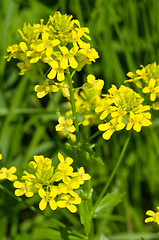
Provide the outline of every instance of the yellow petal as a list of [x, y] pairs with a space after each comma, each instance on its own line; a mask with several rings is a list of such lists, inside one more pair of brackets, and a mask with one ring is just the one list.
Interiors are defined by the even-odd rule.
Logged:
[[49, 200], [49, 204], [51, 209], [54, 210], [57, 208], [57, 204], [54, 199], [50, 199], [52, 200]]
[[52, 69], [51, 70], [47, 76], [49, 79], [54, 79], [56, 75], [56, 70]]
[[67, 69], [68, 67], [68, 59], [64, 57], [63, 57], [61, 61], [60, 65], [63, 69]]
[[153, 91], [150, 95], [150, 99], [151, 101], [155, 101], [156, 97], [156, 95]]
[[17, 180], [17, 176], [15, 175], [9, 175], [11, 176], [7, 177], [8, 180], [13, 181]]
[[101, 131], [105, 131], [110, 128], [110, 123], [106, 123], [104, 124], [100, 124], [98, 125], [98, 129]]
[[41, 43], [37, 45], [36, 50], [38, 52], [42, 52], [45, 48], [45, 47], [44, 43]]
[[135, 123], [133, 127], [134, 130], [138, 132], [142, 131], [141, 130], [141, 124], [139, 123]]
[[29, 191], [25, 193], [26, 197], [31, 197], [35, 194], [33, 192]]
[[64, 162], [64, 158], [62, 154], [60, 153], [58, 153], [58, 160], [59, 158], [60, 162]]
[[15, 195], [18, 196], [22, 196], [25, 192], [20, 189], [16, 189], [15, 191]]
[[59, 47], [63, 55], [65, 55], [69, 53], [68, 49], [66, 48], [68, 47]]
[[59, 72], [58, 74], [57, 72], [57, 79], [58, 81], [62, 81], [66, 78], [65, 77], [63, 72]]
[[68, 165], [71, 165], [73, 163], [73, 159], [71, 157], [67, 157], [66, 160]]
[[20, 42], [19, 47], [20, 45], [21, 50], [24, 52], [26, 52], [28, 48], [25, 42]]
[[65, 208], [66, 206], [66, 201], [57, 201], [57, 206], [61, 208]]
[[10, 167], [9, 172], [11, 173], [15, 173], [17, 170], [15, 166], [11, 166], [13, 167]]
[[132, 128], [133, 124], [132, 122], [129, 122], [126, 127], [126, 130], [130, 130]]
[[46, 56], [48, 56], [48, 57], [52, 55], [53, 51], [52, 47], [48, 47], [46, 51]]
[[145, 219], [145, 223], [152, 222], [154, 221], [154, 218], [152, 217], [147, 218]]
[[30, 63], [34, 63], [39, 62], [37, 61], [41, 58], [39, 57], [35, 57], [31, 59], [30, 62]]
[[24, 187], [24, 183], [17, 181], [15, 181], [13, 185], [15, 188], [20, 188]]
[[70, 57], [69, 60], [70, 66], [74, 69], [76, 69], [78, 67], [78, 63], [75, 59], [74, 57]]
[[77, 207], [76, 206], [72, 204], [68, 204], [67, 207], [68, 208], [70, 212], [75, 213], [77, 211]]
[[42, 198], [46, 197], [46, 193], [44, 189], [42, 188], [38, 190], [38, 193], [41, 198]]
[[59, 45], [60, 43], [61, 42], [57, 39], [55, 39], [50, 42], [53, 47]]
[[39, 204], [40, 211], [41, 209], [42, 211], [46, 208], [47, 204], [47, 201], [45, 201], [42, 199]]
[[107, 110], [103, 111], [103, 112], [100, 116], [101, 121], [102, 120], [106, 118], [108, 116], [109, 112], [110, 111]]
[[113, 129], [110, 129], [108, 130], [102, 134], [102, 136], [105, 140], [109, 140], [112, 135], [114, 131]]
[[153, 210], [148, 210], [146, 213], [146, 215], [155, 217], [155, 212], [151, 211]]

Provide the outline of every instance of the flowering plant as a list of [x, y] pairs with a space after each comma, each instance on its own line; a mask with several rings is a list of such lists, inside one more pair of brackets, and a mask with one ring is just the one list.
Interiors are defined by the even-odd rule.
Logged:
[[[105, 80], [97, 79], [91, 72], [83, 82], [78, 83], [79, 87], [75, 87], [74, 75], [79, 72], [87, 65], [94, 63], [99, 57], [98, 53], [91, 45], [91, 39], [89, 35], [89, 29], [81, 26], [79, 20], [73, 19], [73, 15], [61, 14], [58, 10], [53, 16], [49, 16], [49, 21], [45, 24], [42, 18], [39, 23], [31, 25], [25, 23], [22, 30], [18, 30], [21, 40], [18, 44], [14, 44], [7, 49], [8, 55], [4, 57], [9, 61], [12, 59], [19, 59], [17, 65], [20, 70], [19, 75], [23, 75], [29, 72], [37, 71], [41, 80], [34, 87], [38, 100], [48, 95], [55, 106], [54, 93], [60, 92], [65, 99], [66, 109], [63, 115], [57, 106], [56, 111], [58, 122], [54, 129], [60, 136], [62, 149], [58, 154], [58, 165], [51, 158], [40, 155], [34, 155], [34, 161], [30, 161], [27, 165], [31, 168], [30, 172], [24, 170], [20, 181], [15, 174], [17, 169], [14, 165], [8, 169], [3, 166], [0, 170], [0, 180], [6, 179], [13, 181], [13, 185], [15, 189], [15, 196], [20, 197], [24, 195], [29, 198], [37, 196], [40, 210], [46, 210], [48, 203], [52, 211], [58, 211], [59, 208], [66, 208], [72, 213], [79, 211], [81, 222], [84, 226], [85, 233], [82, 235], [83, 239], [88, 239], [93, 240], [95, 235], [93, 227], [93, 221], [107, 210], [107, 205], [113, 208], [123, 199], [125, 193], [116, 194], [112, 193], [106, 194], [108, 188], [117, 171], [128, 145], [132, 131], [140, 132], [143, 127], [149, 127], [152, 123], [150, 109], [158, 110], [158, 102], [155, 102], [159, 95], [159, 75], [158, 66], [156, 63], [150, 64], [140, 70], [137, 70], [135, 75], [131, 71], [126, 75], [130, 78], [124, 82], [134, 82], [138, 87], [142, 89], [142, 93], [149, 95], [152, 105], [141, 95], [128, 86], [122, 85], [118, 88], [113, 84], [105, 93], [103, 89]], [[102, 132], [102, 136], [104, 140], [108, 141], [116, 131], [125, 129], [131, 131], [126, 140], [115, 167], [96, 200], [93, 199], [93, 188], [91, 185], [92, 176], [89, 167], [91, 158], [103, 163], [101, 159], [95, 153], [89, 142]], [[89, 127], [96, 127], [99, 129], [91, 136], [83, 136], [81, 129]], [[145, 222], [154, 221], [158, 223], [155, 212], [149, 211], [147, 213], [150, 217]], [[84, 173], [86, 168], [88, 173]], [[88, 213], [87, 217], [84, 212]], [[0, 161], [2, 157], [0, 154]]]

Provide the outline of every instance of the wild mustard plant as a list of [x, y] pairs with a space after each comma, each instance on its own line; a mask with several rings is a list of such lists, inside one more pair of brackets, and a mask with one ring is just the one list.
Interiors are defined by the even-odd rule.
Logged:
[[[93, 62], [99, 57], [97, 51], [91, 47], [89, 33], [89, 29], [85, 27], [81, 27], [78, 20], [74, 20], [72, 15], [62, 14], [58, 11], [52, 16], [49, 16], [49, 21], [45, 24], [42, 18], [39, 24], [30, 25], [25, 23], [22, 30], [18, 30], [22, 42], [8, 47], [8, 51], [7, 62], [14, 58], [19, 60], [18, 66], [20, 70], [19, 74], [22, 75], [29, 71], [39, 71], [42, 81], [33, 87], [38, 98], [42, 98], [60, 90], [68, 102], [69, 109], [64, 116], [58, 115], [58, 124], [54, 127], [57, 132], [68, 139], [75, 150], [76, 155], [80, 151], [92, 154], [92, 149], [87, 149], [80, 136], [80, 124], [86, 127], [94, 125], [98, 125], [98, 129], [103, 132], [102, 136], [105, 140], [109, 140], [113, 133], [122, 129], [133, 130], [140, 133], [142, 127], [152, 125], [151, 120], [150, 105], [143, 104], [144, 98], [132, 89], [123, 85], [118, 88], [113, 84], [106, 94], [102, 92], [104, 84], [102, 79], [97, 80], [93, 74], [89, 74], [83, 85], [76, 89], [73, 87], [74, 83], [73, 78], [75, 72], [81, 71], [84, 66]], [[48, 204], [53, 211], [58, 208], [67, 208], [70, 212], [75, 213], [79, 204], [84, 201], [82, 206], [86, 206], [87, 200], [86, 195], [82, 198], [79, 194], [81, 186], [92, 177], [85, 172], [84, 168], [80, 166], [75, 172], [72, 166], [74, 160], [67, 155], [66, 160], [61, 153], [58, 153], [59, 165], [55, 168], [52, 159], [39, 155], [34, 155], [34, 161], [30, 161], [28, 165], [32, 169], [31, 173], [24, 171], [21, 180], [14, 181], [15, 195], [19, 197], [25, 194], [26, 197], [31, 197], [38, 193], [40, 199], [39, 206], [40, 210], [45, 210]], [[129, 82], [135, 82], [138, 87], [142, 88], [143, 93], [149, 93], [151, 101], [155, 101], [159, 93], [158, 66], [154, 63], [136, 71], [136, 74], [128, 73], [130, 78]], [[86, 221], [93, 218], [100, 204], [105, 204], [106, 198], [103, 198], [118, 168], [130, 139], [129, 135], [113, 171], [91, 211], [90, 218], [83, 220], [84, 216], [81, 216], [81, 222], [85, 224], [86, 232], [90, 240], [94, 239], [92, 227], [94, 227]], [[0, 178], [2, 179], [4, 175], [13, 180], [17, 180], [14, 176], [15, 168], [8, 170], [0, 170]], [[151, 216], [151, 220], [155, 218], [156, 214], [149, 210], [147, 213]], [[45, 74], [39, 62], [44, 63], [47, 68]], [[82, 115], [82, 120], [79, 121], [78, 115]], [[157, 104], [152, 107], [157, 109]]]

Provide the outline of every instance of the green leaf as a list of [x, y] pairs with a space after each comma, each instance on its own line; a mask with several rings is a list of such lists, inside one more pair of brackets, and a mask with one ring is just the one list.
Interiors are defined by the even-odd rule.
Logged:
[[94, 216], [92, 217], [97, 217], [102, 215], [106, 213], [105, 212], [109, 209], [114, 207], [120, 203], [122, 201], [125, 194], [126, 193], [117, 194], [119, 195], [114, 195], [114, 193], [108, 193], [105, 197], [101, 199], [101, 200], [97, 206], [94, 211]]
[[80, 209], [80, 216], [81, 222], [84, 226], [85, 232], [87, 235], [90, 233], [91, 225], [91, 213], [90, 208], [89, 199], [86, 199], [82, 200], [82, 201], [79, 207]]
[[47, 239], [54, 240], [52, 239], [61, 240], [80, 240], [87, 239], [87, 236], [86, 238], [80, 237], [79, 237], [74, 234], [69, 230], [65, 229], [62, 228], [58, 230], [51, 228], [43, 228], [42, 231], [46, 238], [47, 236]]
[[147, 240], [158, 239], [158, 234], [156, 233], [146, 233], [142, 232], [144, 233], [140, 232], [142, 233], [122, 233], [114, 235], [108, 236], [108, 239], [111, 240], [144, 240], [142, 239]]
[[83, 149], [90, 154], [90, 158], [98, 162], [99, 164], [104, 165], [103, 161], [97, 153], [96, 154], [92, 148], [92, 145], [87, 145], [89, 144], [85, 145], [82, 145], [81, 149], [79, 150]]

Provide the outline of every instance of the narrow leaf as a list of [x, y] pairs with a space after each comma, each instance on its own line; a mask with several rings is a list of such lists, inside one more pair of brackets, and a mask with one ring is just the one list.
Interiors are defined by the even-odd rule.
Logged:
[[98, 217], [99, 216], [105, 214], [105, 212], [109, 209], [114, 207], [120, 203], [122, 201], [125, 194], [126, 193], [117, 194], [119, 195], [114, 195], [114, 193], [108, 193], [105, 197], [101, 199], [101, 200], [97, 206], [94, 212], [94, 217]]

